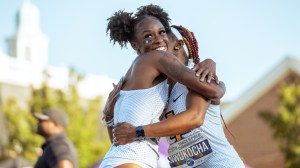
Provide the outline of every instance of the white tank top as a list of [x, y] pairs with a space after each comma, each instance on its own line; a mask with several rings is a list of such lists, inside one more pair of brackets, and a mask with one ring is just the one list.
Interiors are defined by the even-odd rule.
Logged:
[[[135, 126], [144, 125], [160, 121], [158, 120], [163, 111], [165, 107], [168, 97], [168, 88], [167, 79], [159, 84], [153, 87], [145, 89], [134, 90], [126, 91], [120, 90], [120, 96], [115, 105], [114, 112], [114, 123], [115, 125], [120, 122], [127, 122]], [[137, 141], [124, 145], [112, 146], [105, 156], [104, 159], [120, 158], [125, 159], [137, 161], [144, 163], [152, 167], [156, 167], [158, 158], [158, 145], [149, 140], [143, 141]]]
[[[201, 130], [205, 134], [214, 153], [211, 157], [199, 166], [197, 167], [221, 168], [219, 167], [226, 168], [240, 168], [245, 167], [242, 161], [233, 147], [228, 141], [225, 136], [221, 121], [220, 106], [218, 105], [209, 105], [208, 109], [206, 113], [204, 123], [202, 126], [183, 134], [175, 136], [167, 137], [169, 144], [171, 144], [181, 139], [183, 139], [194, 133], [196, 131]], [[167, 109], [167, 113], [164, 115], [170, 117], [174, 115], [178, 114], [186, 110], [186, 98], [188, 91], [186, 87], [180, 83], [176, 83], [170, 95], [169, 101], [169, 105]]]

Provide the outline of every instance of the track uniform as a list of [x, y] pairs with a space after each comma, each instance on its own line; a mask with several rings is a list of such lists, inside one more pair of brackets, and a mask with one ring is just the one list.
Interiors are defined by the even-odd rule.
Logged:
[[[225, 136], [221, 120], [220, 105], [209, 105], [205, 117], [204, 123], [202, 126], [183, 134], [169, 137], [167, 139], [170, 145], [174, 144], [174, 143], [186, 138], [192, 135], [194, 135], [198, 132], [202, 132], [207, 138], [209, 145], [204, 146], [204, 149], [206, 146], [212, 150], [212, 155], [199, 166], [199, 168], [205, 167], [214, 168], [240, 168], [245, 167], [242, 161], [232, 145], [230, 144]], [[186, 97], [188, 93], [188, 89], [183, 85], [179, 83], [176, 83], [170, 95], [169, 104], [165, 117], [168, 118], [180, 113], [186, 110]], [[185, 157], [183, 155], [181, 156], [178, 155], [178, 158], [175, 158], [175, 160], [181, 157]], [[192, 163], [193, 159], [184, 164]], [[191, 149], [196, 149], [195, 147]], [[191, 150], [186, 152], [193, 151]]]
[[[115, 125], [120, 122], [127, 122], [135, 126], [144, 125], [157, 122], [165, 107], [168, 97], [168, 88], [167, 79], [159, 84], [150, 88], [126, 91], [121, 90], [120, 95], [115, 105], [114, 112], [114, 123]], [[115, 167], [122, 164], [127, 163], [134, 163], [138, 164], [142, 167], [150, 167], [157, 168], [158, 152], [158, 145], [151, 140], [147, 139], [143, 141], [137, 141], [125, 145], [121, 145], [115, 146], [113, 144], [103, 159], [100, 168], [106, 168]]]

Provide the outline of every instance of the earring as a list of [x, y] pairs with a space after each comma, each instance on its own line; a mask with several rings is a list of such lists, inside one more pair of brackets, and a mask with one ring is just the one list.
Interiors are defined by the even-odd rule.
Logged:
[[174, 47], [175, 50], [179, 50], [179, 47], [177, 46]]

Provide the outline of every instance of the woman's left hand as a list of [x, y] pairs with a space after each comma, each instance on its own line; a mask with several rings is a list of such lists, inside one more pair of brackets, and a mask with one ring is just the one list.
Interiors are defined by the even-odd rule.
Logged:
[[121, 89], [125, 82], [124, 78], [122, 77], [116, 86], [113, 82], [113, 90], [110, 92], [107, 100], [103, 110], [103, 115], [106, 116], [113, 116], [113, 108], [119, 96], [119, 93]]
[[116, 127], [112, 130], [113, 134], [114, 144], [118, 145], [122, 145], [133, 142], [133, 141], [137, 140], [136, 135], [136, 131], [135, 133], [136, 127], [126, 122], [121, 122], [123, 123], [118, 123]]
[[216, 74], [216, 63], [211, 59], [205, 59], [205, 60], [195, 65], [192, 69], [193, 70], [196, 72], [196, 76], [199, 77], [200, 77], [200, 81], [202, 82], [206, 79], [208, 80], [205, 80], [209, 83], [212, 81], [210, 80], [215, 80], [218, 85], [219, 83], [219, 82], [218, 78]]

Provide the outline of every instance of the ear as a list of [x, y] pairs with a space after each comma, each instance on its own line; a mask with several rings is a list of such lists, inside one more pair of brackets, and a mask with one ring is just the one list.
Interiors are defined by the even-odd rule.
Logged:
[[178, 50], [182, 48], [183, 48], [184, 43], [183, 40], [177, 40], [177, 41], [174, 47], [174, 50]]
[[183, 48], [184, 42], [183, 40], [178, 40], [178, 44], [179, 48]]
[[138, 43], [137, 43], [133, 41], [130, 42], [132, 48], [138, 52]]

